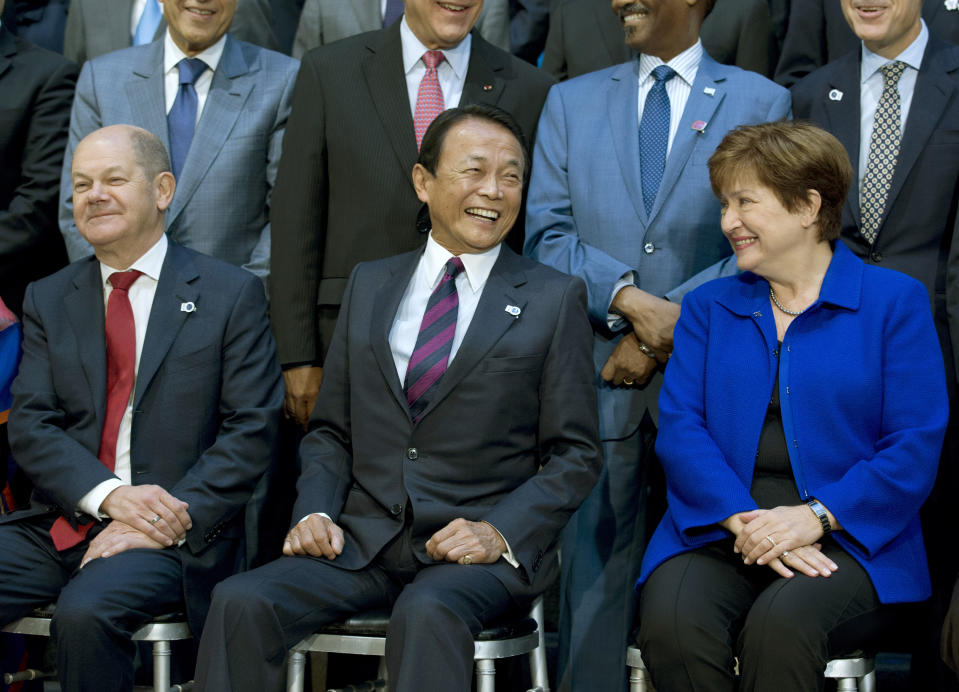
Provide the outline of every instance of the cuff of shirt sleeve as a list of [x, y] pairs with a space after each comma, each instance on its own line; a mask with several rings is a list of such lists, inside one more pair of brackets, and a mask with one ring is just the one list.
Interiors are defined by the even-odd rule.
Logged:
[[[628, 286], [634, 285], [634, 271], [628, 271], [620, 278], [614, 286], [609, 299], [609, 305], [611, 306], [613, 301], [619, 292], [619, 291]], [[621, 327], [624, 319], [621, 315], [615, 314], [608, 310], [607, 317], [607, 324], [610, 330], [615, 331]]]
[[108, 515], [100, 511], [100, 506], [107, 496], [114, 490], [127, 484], [122, 481], [118, 478], [114, 478], [103, 481], [97, 485], [79, 500], [77, 506], [79, 510], [99, 519], [109, 518]]
[[507, 549], [501, 556], [501, 557], [513, 567], [518, 569], [520, 565], [518, 561], [515, 557], [510, 547], [508, 542], [501, 532], [494, 526], [488, 522], [484, 521], [481, 523], [485, 523], [497, 533], [503, 541]]
[[303, 516], [297, 523], [301, 523], [309, 518], [310, 516], [317, 515], [324, 517], [332, 521], [330, 516], [323, 512], [316, 512]]

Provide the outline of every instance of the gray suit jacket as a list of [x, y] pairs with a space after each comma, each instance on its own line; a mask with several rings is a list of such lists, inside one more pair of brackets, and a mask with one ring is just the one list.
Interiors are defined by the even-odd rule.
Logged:
[[[183, 245], [253, 271], [265, 281], [269, 271], [270, 241], [270, 198], [275, 178], [298, 65], [294, 59], [228, 37], [166, 218], [168, 236]], [[71, 260], [93, 253], [73, 224], [71, 170], [73, 151], [80, 140], [96, 128], [121, 123], [136, 125], [153, 132], [168, 146], [162, 67], [163, 40], [102, 56], [86, 63], [81, 72], [71, 117], [70, 134], [61, 177], [60, 226]]]
[[[131, 21], [134, 0], [72, 0], [67, 18], [64, 41], [64, 55], [79, 64], [103, 54], [132, 46]], [[230, 31], [235, 38], [273, 50], [277, 49], [277, 42], [272, 30], [272, 16], [268, 0], [238, 0], [238, 5]], [[154, 38], [160, 38], [165, 31], [166, 23], [162, 19]]]
[[[381, 0], [305, 0], [293, 46], [293, 56], [300, 58], [310, 49], [351, 36], [382, 28]], [[488, 42], [509, 52], [510, 48], [508, 0], [485, 0], [483, 9], [475, 27]]]

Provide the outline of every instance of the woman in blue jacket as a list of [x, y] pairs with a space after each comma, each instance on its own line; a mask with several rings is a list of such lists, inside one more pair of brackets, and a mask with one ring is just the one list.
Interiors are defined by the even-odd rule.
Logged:
[[948, 413], [942, 357], [924, 288], [901, 273], [865, 265], [838, 240], [842, 210], [853, 172], [843, 147], [833, 136], [809, 124], [780, 122], [740, 128], [726, 136], [709, 161], [712, 188], [722, 203], [722, 230], [734, 250], [741, 274], [708, 283], [685, 297], [661, 396], [657, 451], [667, 476], [668, 510], [649, 543], [642, 566], [639, 644], [657, 690], [735, 690], [734, 657], [738, 657], [741, 690], [821, 690], [827, 658], [862, 646], [882, 626], [889, 604], [927, 599], [930, 585], [918, 511], [933, 485]]

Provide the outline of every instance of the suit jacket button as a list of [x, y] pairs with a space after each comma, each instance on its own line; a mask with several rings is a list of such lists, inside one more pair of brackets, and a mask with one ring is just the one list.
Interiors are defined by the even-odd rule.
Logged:
[[407, 449], [407, 458], [410, 460], [418, 460], [418, 451], [415, 447]]
[[649, 242], [644, 245], [643, 249], [646, 255], [647, 254], [652, 254], [655, 250], [655, 246], [653, 243]]
[[883, 257], [881, 253], [877, 251], [873, 251], [870, 255], [871, 260], [876, 263], [880, 263], [882, 261]]
[[393, 504], [390, 509], [391, 514], [394, 516], [399, 516], [403, 510], [403, 506], [399, 504]]

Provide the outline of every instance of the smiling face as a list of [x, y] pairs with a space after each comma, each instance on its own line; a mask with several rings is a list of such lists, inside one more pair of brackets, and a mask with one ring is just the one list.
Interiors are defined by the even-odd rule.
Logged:
[[799, 264], [797, 260], [812, 252], [819, 241], [815, 223], [818, 209], [815, 203], [803, 205], [794, 212], [787, 210], [772, 189], [751, 178], [735, 181], [722, 190], [720, 200], [722, 212], [721, 227], [736, 256], [738, 270], [750, 271], [766, 278], [782, 275], [790, 267]]
[[171, 37], [176, 45], [187, 55], [192, 57], [207, 49], [219, 40], [228, 31], [236, 10], [237, 0], [162, 0], [163, 12]]
[[702, 19], [702, 10], [696, 7], [703, 4], [703, 0], [612, 0], [612, 9], [619, 19], [624, 29], [626, 42], [633, 50], [657, 57], [664, 61], [668, 61], [694, 44], [698, 39], [699, 30]]
[[151, 181], [137, 161], [128, 126], [116, 126], [96, 131], [80, 142], [73, 157], [72, 168], [74, 219], [79, 232], [93, 247], [98, 258], [113, 268], [125, 268], [151, 248], [164, 232], [163, 213], [172, 199], [174, 186], [172, 175], [168, 172], [160, 173]]
[[920, 33], [922, 0], [842, 0], [842, 9], [846, 19], [855, 34], [861, 39], [869, 50], [888, 59], [894, 59], [913, 42]]
[[419, 163], [413, 169], [414, 186], [420, 200], [428, 205], [434, 240], [455, 255], [484, 252], [501, 242], [516, 221], [522, 200], [524, 155], [520, 144], [508, 129], [492, 122], [475, 118], [468, 118], [453, 125], [444, 138], [435, 176]]
[[405, 12], [406, 20], [415, 36], [430, 50], [445, 50], [457, 46], [472, 29], [478, 18], [483, 6], [483, 0], [405, 0]]

